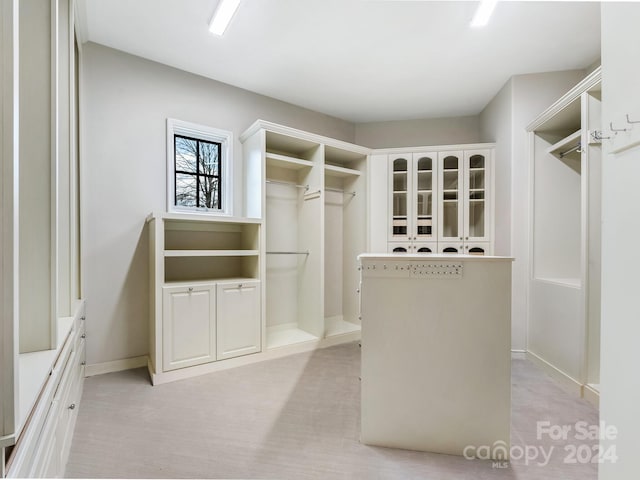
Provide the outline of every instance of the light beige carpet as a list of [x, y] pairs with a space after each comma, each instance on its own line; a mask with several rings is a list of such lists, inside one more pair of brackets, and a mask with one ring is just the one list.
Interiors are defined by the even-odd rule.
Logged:
[[536, 420], [548, 420], [557, 424], [574, 424], [581, 419], [595, 425], [598, 420], [597, 411], [587, 403], [565, 393], [554, 381], [526, 360], [514, 360], [512, 378], [512, 441], [514, 445], [554, 446], [554, 452], [548, 466], [526, 465], [524, 460], [514, 460], [508, 469], [493, 468], [491, 462], [465, 460], [459, 457], [372, 447], [359, 444], [360, 351], [357, 342], [233, 369], [155, 387], [151, 387], [145, 368], [87, 378], [66, 473], [67, 477], [153, 478], [390, 479], [521, 479], [596, 480], [597, 464], [565, 464], [567, 443], [536, 439]]

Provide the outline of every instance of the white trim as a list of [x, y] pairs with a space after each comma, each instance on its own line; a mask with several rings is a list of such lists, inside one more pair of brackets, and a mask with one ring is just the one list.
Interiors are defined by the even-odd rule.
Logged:
[[148, 356], [144, 355], [125, 359], [88, 365], [85, 368], [85, 377], [87, 377], [126, 370], [138, 368], [146, 366], [148, 361]]
[[583, 391], [583, 384], [534, 353], [528, 350], [526, 353], [528, 361], [530, 360], [544, 371], [561, 385], [569, 393], [581, 398]]
[[600, 399], [600, 395], [599, 391], [592, 387], [592, 386], [588, 384], [583, 386], [583, 398], [597, 408], [599, 408]]
[[592, 89], [600, 83], [601, 79], [601, 65], [595, 69], [595, 70], [543, 112], [534, 119], [526, 128], [527, 132], [532, 132], [538, 129], [551, 119], [570, 104], [580, 98], [581, 94]]
[[324, 348], [359, 340], [361, 336], [360, 330], [352, 332], [321, 339], [308, 341], [265, 350], [261, 352], [219, 361], [215, 361], [200, 365], [171, 371], [158, 373], [154, 372], [150, 361], [148, 367], [149, 372], [153, 385], [158, 385], [174, 381], [188, 378], [264, 361], [287, 356], [299, 353], [310, 352], [320, 348]]
[[369, 155], [373, 151], [369, 148], [328, 137], [304, 131], [267, 121], [258, 119], [244, 132], [240, 135], [239, 140], [243, 143], [256, 132], [262, 129], [273, 133], [277, 133], [320, 144], [365, 155]]
[[494, 149], [496, 145], [495, 143], [473, 143], [469, 144], [438, 145], [428, 146], [406, 147], [381, 148], [372, 150], [372, 153], [379, 154], [395, 154], [418, 153], [428, 153], [461, 150], [475, 150]]
[[[167, 119], [167, 212], [182, 213], [194, 213], [217, 216], [231, 216], [233, 212], [233, 155], [233, 132], [170, 118]], [[218, 210], [202, 208], [179, 207], [174, 204], [175, 192], [174, 157], [174, 134], [181, 134], [212, 142], [221, 143], [221, 167], [220, 188], [222, 188], [222, 195], [221, 200], [222, 208]]]
[[0, 70], [0, 246], [0, 340], [0, 363], [3, 367], [0, 372], [0, 446], [15, 444], [15, 432], [17, 421], [18, 397], [18, 368], [17, 355], [18, 349], [19, 287], [19, 236], [18, 208], [19, 202], [18, 161], [19, 155], [18, 105], [19, 101], [18, 0], [0, 0], [0, 19], [1, 24], [0, 51], [1, 61]]

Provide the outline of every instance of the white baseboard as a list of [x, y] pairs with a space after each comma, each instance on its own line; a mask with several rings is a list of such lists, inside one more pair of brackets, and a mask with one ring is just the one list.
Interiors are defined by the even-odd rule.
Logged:
[[578, 381], [531, 351], [526, 351], [527, 359], [529, 359], [553, 378], [559, 382], [561, 386], [571, 394], [581, 398], [583, 393], [583, 387], [582, 383]]
[[592, 387], [592, 386], [588, 384], [583, 386], [583, 397], [589, 402], [597, 408], [599, 408], [599, 404], [600, 396], [599, 391]]
[[87, 377], [109, 373], [115, 372], [147, 366], [147, 361], [148, 357], [146, 355], [136, 357], [113, 361], [88, 365], [85, 368], [85, 377]]
[[146, 363], [151, 379], [153, 385], [158, 385], [166, 383], [246, 365], [283, 357], [299, 353], [310, 352], [317, 349], [324, 348], [359, 340], [361, 337], [361, 331], [356, 331], [338, 335], [323, 339], [319, 339], [265, 350], [261, 352], [208, 363], [191, 367], [178, 369], [166, 372], [155, 372], [150, 362]]
[[513, 359], [522, 360], [526, 360], [527, 356], [526, 357], [527, 352], [525, 350], [513, 349], [511, 351], [511, 358]]

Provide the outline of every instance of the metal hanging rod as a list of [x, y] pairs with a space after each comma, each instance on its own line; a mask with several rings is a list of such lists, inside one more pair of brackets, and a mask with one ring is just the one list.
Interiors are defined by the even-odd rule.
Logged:
[[350, 192], [335, 188], [331, 188], [327, 187], [325, 189], [326, 191], [330, 191], [340, 193], [356, 196], [356, 192]]
[[572, 152], [577, 151], [580, 153], [581, 153], [581, 144], [579, 143], [573, 147], [563, 152], [561, 152], [559, 153], [559, 157], [562, 158]]
[[309, 255], [309, 251], [267, 251], [266, 254], [289, 255]]
[[277, 184], [291, 186], [305, 189], [305, 191], [309, 189], [309, 185], [302, 185], [296, 184], [289, 182], [280, 181], [267, 179], [266, 182], [267, 183]]

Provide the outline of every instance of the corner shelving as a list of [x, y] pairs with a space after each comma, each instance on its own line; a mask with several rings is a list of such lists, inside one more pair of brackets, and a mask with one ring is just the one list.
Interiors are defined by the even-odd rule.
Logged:
[[240, 136], [246, 168], [252, 172], [261, 172], [261, 185], [252, 177], [247, 179], [251, 192], [246, 201], [246, 211], [264, 219], [263, 240], [265, 254], [262, 261], [264, 270], [264, 304], [265, 318], [264, 341], [267, 351], [277, 349], [279, 353], [314, 348], [330, 340], [330, 344], [357, 339], [360, 331], [357, 290], [358, 282], [357, 255], [366, 251], [366, 198], [367, 165], [370, 149], [265, 121], [259, 120]]

